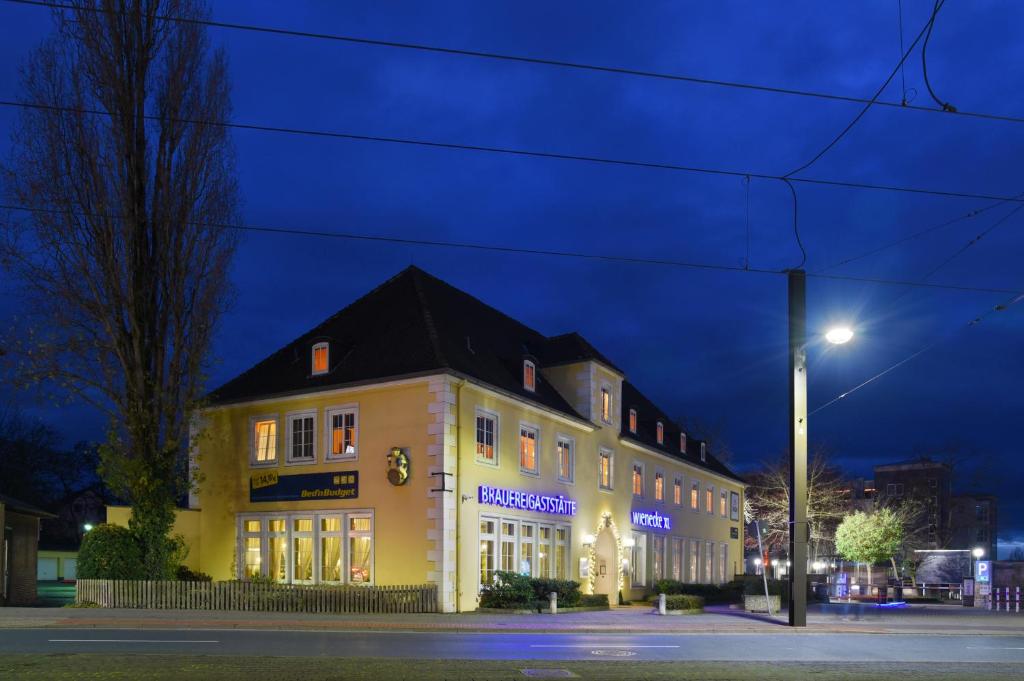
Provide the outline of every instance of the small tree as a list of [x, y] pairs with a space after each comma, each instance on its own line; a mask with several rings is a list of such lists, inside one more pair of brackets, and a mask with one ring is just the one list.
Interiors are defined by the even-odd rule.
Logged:
[[[845, 517], [836, 530], [835, 541], [838, 553], [846, 559], [858, 563], [865, 563], [869, 566], [889, 559], [898, 576], [895, 558], [902, 545], [903, 537], [903, 526], [901, 520], [889, 509], [884, 508], [869, 514], [858, 511]], [[870, 568], [867, 581], [870, 585]]]

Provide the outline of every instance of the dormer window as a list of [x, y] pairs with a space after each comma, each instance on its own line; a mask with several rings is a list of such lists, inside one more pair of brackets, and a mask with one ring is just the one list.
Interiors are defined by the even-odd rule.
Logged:
[[636, 409], [629, 409], [629, 429], [631, 433], [636, 434], [637, 430], [637, 413]]
[[687, 449], [687, 437], [684, 431], [680, 435], [680, 452], [685, 454]]
[[312, 349], [312, 374], [315, 375], [327, 373], [329, 364], [329, 344], [325, 342], [315, 344]]
[[706, 462], [706, 443], [702, 442], [701, 441], [700, 450], [700, 458], [702, 462]]
[[610, 388], [606, 387], [601, 387], [601, 419], [607, 423], [612, 423], [612, 398]]
[[525, 389], [529, 391], [534, 392], [536, 388], [536, 371], [535, 364], [529, 360], [524, 360], [523, 365], [523, 384]]
[[656, 426], [657, 432], [656, 431], [657, 443], [660, 445], [664, 444], [664, 426], [662, 422], [658, 421]]

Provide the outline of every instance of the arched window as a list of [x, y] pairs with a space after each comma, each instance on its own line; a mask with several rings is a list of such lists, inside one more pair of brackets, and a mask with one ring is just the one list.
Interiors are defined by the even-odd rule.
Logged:
[[536, 390], [536, 371], [535, 364], [529, 360], [524, 360], [523, 365], [523, 384], [525, 389], [532, 392]]
[[314, 344], [312, 351], [312, 374], [316, 375], [319, 374], [327, 373], [329, 365], [329, 344], [325, 342]]

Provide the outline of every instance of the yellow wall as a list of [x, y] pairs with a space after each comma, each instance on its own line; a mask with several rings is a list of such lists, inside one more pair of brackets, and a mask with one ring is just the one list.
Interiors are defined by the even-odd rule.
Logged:
[[[319, 393], [211, 409], [204, 413], [205, 432], [199, 440], [197, 461], [201, 475], [198, 497], [201, 514], [201, 569], [217, 579], [236, 578], [236, 514], [257, 512], [352, 509], [374, 511], [374, 582], [382, 584], [420, 584], [427, 580], [427, 491], [436, 481], [428, 477], [426, 450], [430, 395], [427, 378], [393, 385]], [[357, 499], [251, 503], [249, 499], [250, 476], [268, 468], [250, 466], [250, 418], [276, 414], [278, 464], [270, 468], [281, 475], [358, 470], [359, 487]], [[325, 410], [332, 407], [358, 404], [358, 456], [357, 460], [324, 462]], [[312, 409], [317, 412], [315, 440], [317, 464], [287, 465], [285, 453], [286, 435], [285, 414]], [[410, 457], [410, 478], [404, 486], [393, 486], [386, 480], [386, 457], [392, 447], [406, 448]]]

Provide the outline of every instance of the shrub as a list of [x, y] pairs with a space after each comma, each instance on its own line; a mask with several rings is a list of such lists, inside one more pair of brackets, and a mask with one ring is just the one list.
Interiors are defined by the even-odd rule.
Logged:
[[706, 603], [715, 604], [735, 603], [742, 600], [744, 584], [740, 582], [731, 582], [723, 585], [707, 584], [694, 584], [686, 583], [676, 580], [665, 579], [655, 582], [654, 587], [655, 594], [665, 593], [667, 595], [689, 595], [701, 597]]
[[179, 565], [176, 570], [176, 581], [203, 582], [211, 582], [213, 578], [209, 575], [198, 571], [193, 571], [185, 565]]
[[104, 523], [96, 526], [84, 535], [78, 555], [77, 576], [81, 579], [145, 579], [141, 548], [134, 536], [128, 529], [120, 526]]
[[[666, 610], [702, 610], [705, 603], [704, 599], [699, 596], [684, 594], [677, 594], [673, 595], [666, 595]], [[654, 596], [649, 600], [656, 607], [659, 601], [659, 596]]]
[[535, 593], [531, 578], [514, 572], [502, 571], [496, 571], [493, 584], [483, 587], [480, 599], [480, 607], [509, 609], [536, 608], [536, 600]]
[[542, 602], [546, 605], [548, 601], [548, 593], [557, 592], [558, 607], [573, 607], [579, 604], [581, 595], [579, 582], [569, 580], [547, 579], [532, 579], [531, 582], [536, 600]]
[[578, 605], [581, 607], [608, 607], [609, 604], [608, 594], [585, 594], [580, 597]]

